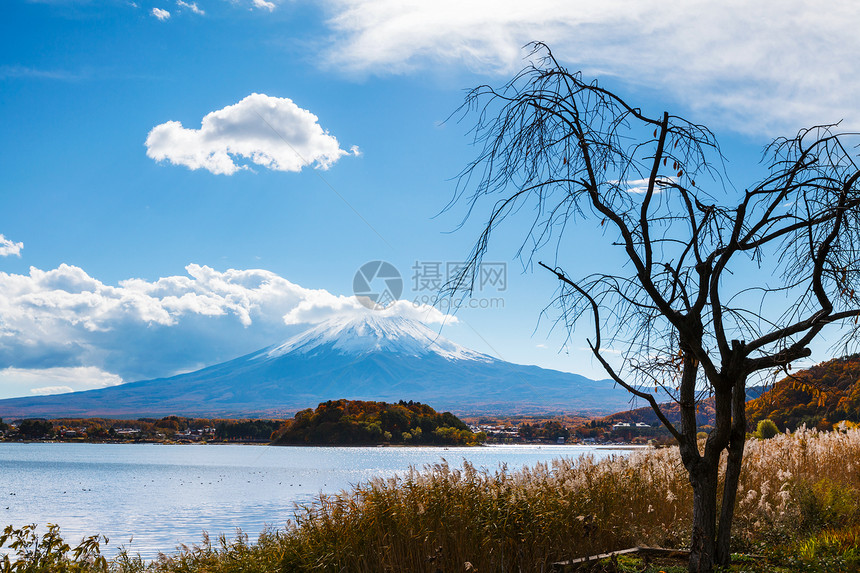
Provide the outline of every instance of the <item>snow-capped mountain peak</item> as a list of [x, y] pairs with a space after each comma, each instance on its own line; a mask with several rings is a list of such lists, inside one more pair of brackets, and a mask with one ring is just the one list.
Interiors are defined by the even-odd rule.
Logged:
[[492, 358], [459, 345], [443, 337], [436, 331], [418, 321], [399, 316], [387, 316], [376, 313], [367, 313], [357, 318], [331, 319], [319, 324], [279, 345], [266, 350], [259, 356], [271, 359], [290, 353], [309, 354], [332, 350], [341, 354], [362, 355], [374, 352], [384, 352], [412, 356], [423, 356], [434, 354], [450, 360], [476, 360], [488, 363]]
[[577, 375], [510, 363], [475, 352], [439, 336], [436, 327], [408, 319], [370, 312], [358, 320], [333, 320], [320, 324], [286, 342], [192, 372], [166, 378], [133, 382], [84, 392], [0, 400], [0, 417], [161, 417], [169, 415], [204, 417], [282, 417], [327, 400], [345, 399], [382, 401], [417, 400], [440, 410], [466, 414], [583, 411], [605, 414], [627, 408], [630, 394], [606, 380], [597, 382]]

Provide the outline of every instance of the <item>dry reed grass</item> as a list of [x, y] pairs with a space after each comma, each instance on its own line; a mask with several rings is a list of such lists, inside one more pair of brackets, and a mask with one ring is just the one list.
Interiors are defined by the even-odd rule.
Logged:
[[[366, 572], [547, 571], [554, 561], [643, 544], [677, 547], [686, 545], [693, 496], [676, 448], [663, 448], [600, 460], [589, 457], [566, 459], [513, 471], [503, 467], [491, 472], [468, 466], [456, 470], [444, 462], [391, 479], [377, 479], [338, 494], [321, 496], [317, 502], [300, 508], [295, 522], [282, 531], [265, 531], [254, 544], [245, 537], [200, 545], [146, 564], [124, 555], [110, 564], [111, 570], [127, 573], [146, 570], [164, 572], [327, 571]], [[860, 441], [860, 429], [824, 433], [803, 429], [792, 434], [748, 442], [739, 494], [734, 539], [736, 549], [780, 548], [799, 555], [814, 570], [816, 548], [860, 551]]]
[[[564, 459], [519, 470], [479, 471], [467, 464], [461, 471], [439, 464], [389, 480], [374, 480], [348, 492], [322, 497], [317, 504], [304, 508], [290, 532], [310, 555], [321, 556], [329, 570], [370, 571], [463, 571], [467, 562], [478, 571], [545, 571], [553, 561], [637, 545], [683, 546], [688, 538], [692, 492], [676, 448], [664, 448], [596, 461], [589, 457], [573, 460]], [[739, 492], [734, 535], [737, 549], [761, 548], [762, 544], [788, 543], [799, 534], [860, 523], [860, 431], [855, 429], [824, 433], [803, 428], [792, 434], [781, 434], [770, 440], [749, 440]]]

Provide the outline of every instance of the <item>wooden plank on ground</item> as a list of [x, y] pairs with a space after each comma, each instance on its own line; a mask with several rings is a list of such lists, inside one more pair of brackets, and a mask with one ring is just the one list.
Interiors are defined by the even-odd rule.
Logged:
[[640, 549], [639, 547], [610, 552], [602, 554], [579, 558], [561, 562], [552, 563], [552, 572], [565, 573], [575, 571], [586, 564], [615, 556], [625, 555], [638, 553]]
[[582, 566], [597, 561], [615, 556], [638, 554], [648, 557], [654, 557], [671, 558], [685, 560], [689, 558], [690, 551], [686, 550], [668, 549], [652, 547], [636, 547], [627, 549], [579, 558], [561, 562], [552, 563], [552, 572], [565, 573], [576, 571]]

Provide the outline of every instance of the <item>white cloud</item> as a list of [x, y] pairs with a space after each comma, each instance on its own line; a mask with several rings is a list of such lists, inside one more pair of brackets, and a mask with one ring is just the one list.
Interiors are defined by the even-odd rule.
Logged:
[[8, 239], [2, 234], [0, 234], [0, 256], [7, 256], [14, 255], [20, 257], [20, 253], [23, 248], [23, 242], [14, 242]]
[[[110, 286], [88, 275], [82, 268], [64, 264], [48, 272], [32, 267], [27, 275], [0, 273], [0, 363], [7, 367], [0, 371], [0, 397], [26, 394], [33, 388], [68, 386], [76, 390], [168, 375], [227, 360], [288, 338], [306, 328], [306, 324], [333, 317], [368, 312], [354, 297], [336, 295], [324, 290], [303, 288], [272, 272], [258, 269], [218, 271], [207, 266], [188, 264], [185, 275], [163, 277], [156, 280], [129, 279]], [[404, 315], [430, 323], [441, 323], [447, 318], [437, 309], [400, 300], [384, 313]]]
[[[157, 161], [167, 160], [176, 165], [183, 165], [193, 170], [203, 168], [215, 174], [232, 174], [249, 166], [237, 164], [234, 160], [240, 158], [273, 170], [298, 172], [307, 165], [326, 170], [341, 157], [350, 153], [340, 148], [338, 141], [318, 124], [318, 117], [310, 112], [297, 106], [292, 100], [255, 93], [234, 104], [208, 114], [202, 119], [201, 129], [186, 129], [177, 121], [169, 121], [153, 128], [146, 139], [147, 155]], [[358, 154], [355, 147], [351, 153]]]
[[151, 9], [151, 14], [156, 18], [161, 21], [165, 21], [170, 18], [171, 15], [169, 11], [159, 8], [155, 7]]
[[860, 97], [860, 34], [855, 33], [860, 22], [855, 3], [848, 0], [829, 2], [825, 11], [817, 3], [800, 0], [763, 0], [752, 3], [743, 0], [672, 2], [657, 0], [537, 0], [525, 3], [514, 0], [437, 1], [411, 0], [329, 0], [336, 41], [327, 58], [332, 65], [368, 74], [406, 73], [430, 66], [450, 67], [453, 62], [479, 72], [509, 74], [523, 65], [522, 45], [535, 40], [545, 41], [565, 64], [593, 76], [614, 76], [685, 104], [710, 121], [728, 122], [731, 128], [749, 132], [791, 132], [800, 126], [844, 120], [846, 129], [860, 128], [860, 111], [855, 104]]
[[436, 308], [425, 304], [417, 305], [410, 301], [399, 299], [383, 310], [371, 310], [366, 307], [354, 296], [335, 295], [323, 290], [314, 291], [283, 317], [284, 323], [288, 325], [319, 322], [332, 318], [344, 316], [359, 316], [371, 313], [384, 316], [402, 316], [430, 324], [452, 324], [457, 322], [456, 317], [444, 314]]
[[47, 386], [45, 387], [33, 388], [29, 391], [33, 394], [40, 395], [49, 395], [58, 394], [69, 393], [75, 390], [69, 386]]
[[72, 82], [87, 78], [89, 74], [82, 72], [73, 72], [65, 70], [54, 69], [52, 70], [35, 68], [17, 65], [4, 65], [0, 67], [0, 79], [31, 78], [43, 80], [51, 80]]
[[273, 11], [276, 7], [274, 3], [266, 0], [252, 0], [252, 3], [255, 8], [268, 10], [269, 12]]
[[0, 369], [0, 398], [11, 397], [28, 393], [42, 395], [94, 389], [117, 385], [123, 382], [123, 378], [92, 366], [88, 367], [61, 367], [28, 369], [11, 367]]
[[177, 5], [181, 8], [187, 8], [196, 14], [201, 15], [205, 15], [205, 12], [199, 8], [195, 1], [189, 3], [182, 0], [177, 0]]
[[[620, 181], [611, 181], [608, 183], [616, 184], [622, 187], [627, 187], [625, 192], [633, 194], [644, 194], [648, 191], [649, 179], [634, 179], [636, 180]], [[657, 194], [661, 193], [664, 186], [676, 181], [674, 178], [666, 177], [657, 178], [654, 192]]]

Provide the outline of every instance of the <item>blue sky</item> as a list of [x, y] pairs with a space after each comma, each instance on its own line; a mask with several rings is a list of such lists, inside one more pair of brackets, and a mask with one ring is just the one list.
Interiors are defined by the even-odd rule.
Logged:
[[[523, 65], [525, 42], [545, 40], [568, 67], [584, 71], [653, 114], [666, 109], [712, 127], [722, 144], [732, 181], [740, 187], [755, 180], [762, 145], [806, 125], [842, 121], [845, 129], [859, 128], [858, 8], [851, 2], [831, 2], [826, 11], [805, 2], [692, 2], [678, 7], [654, 0], [495, 2], [180, 0], [12, 0], [5, 3], [0, 58], [0, 397], [84, 389], [191, 370], [275, 343], [322, 319], [362, 311], [351, 296], [355, 271], [368, 260], [389, 260], [403, 275], [405, 290], [395, 310], [440, 325], [445, 312], [411, 304], [434, 293], [415, 288], [416, 261], [424, 273], [464, 259], [478, 234], [480, 215], [455, 231], [467, 205], [444, 209], [455, 192], [455, 176], [476, 155], [468, 134], [471, 119], [446, 121], [462, 102], [464, 90], [482, 83], [501, 84]], [[508, 360], [603, 377], [579, 338], [564, 346], [563, 332], [550, 330], [552, 315], [537, 324], [557, 285], [551, 276], [526, 267], [515, 256], [524, 232], [514, 224], [497, 238], [486, 260], [507, 264], [507, 286], [489, 285], [478, 297], [493, 308], [463, 308], [441, 333], [467, 346]], [[562, 262], [582, 268], [614, 259], [613, 253], [592, 247], [598, 229], [583, 225], [568, 236]]]

